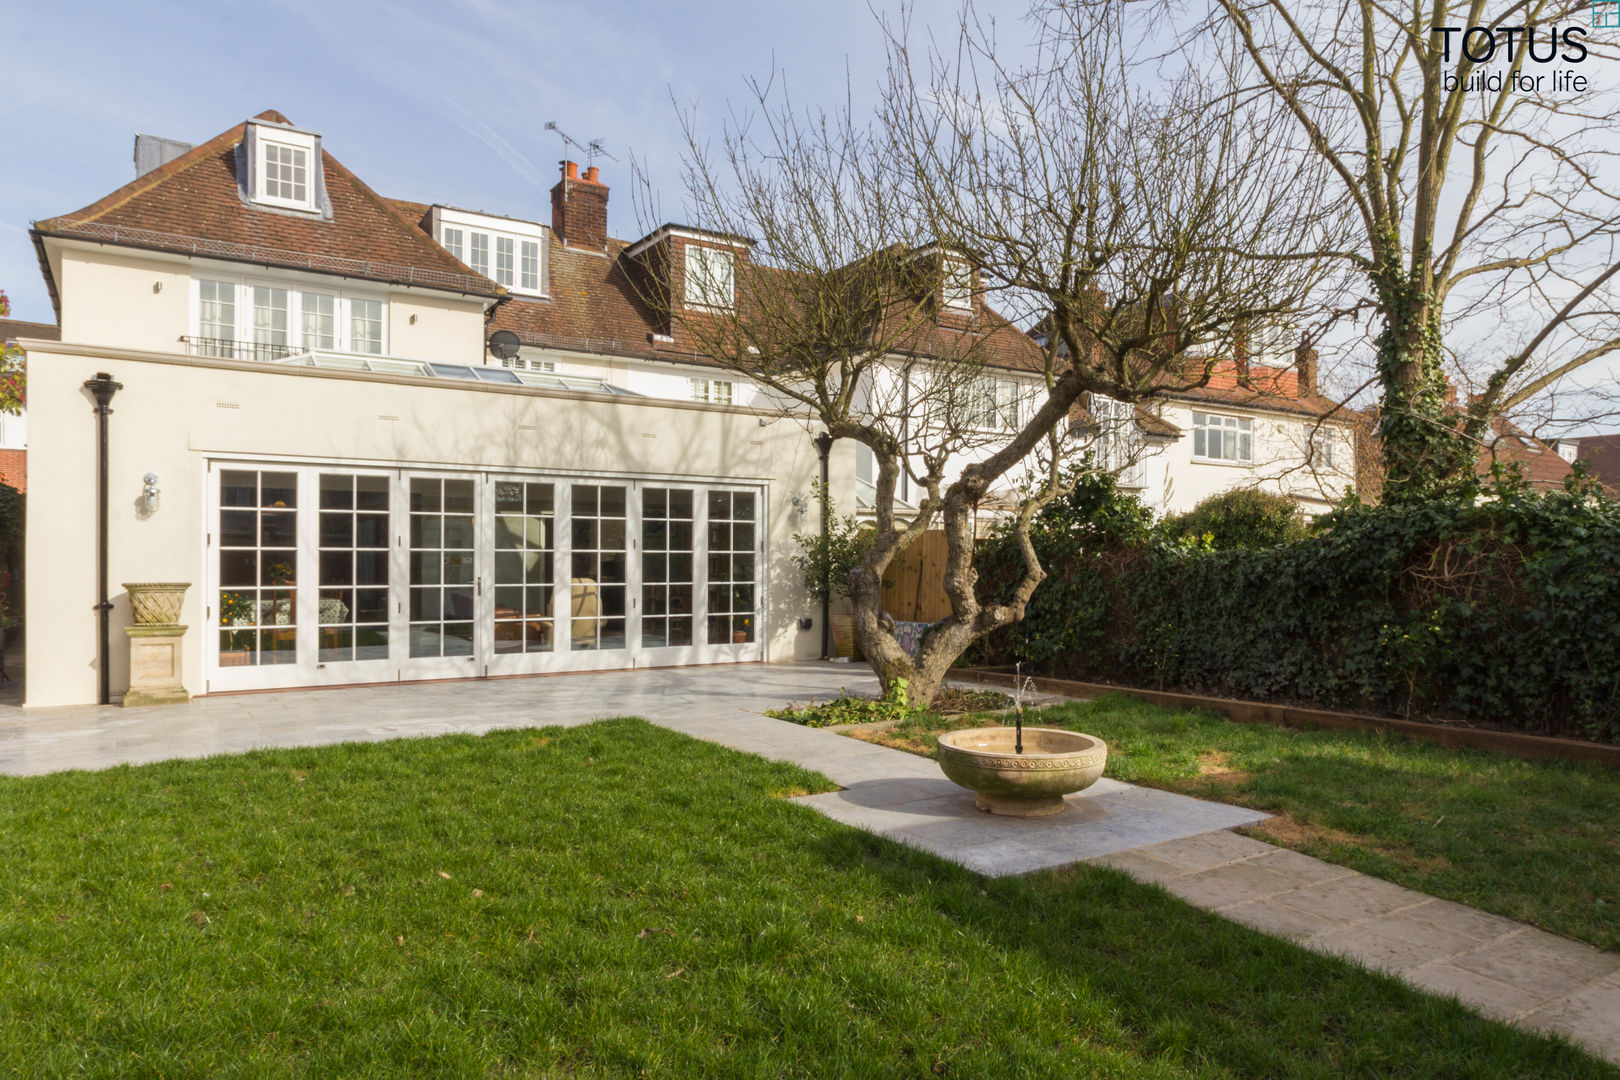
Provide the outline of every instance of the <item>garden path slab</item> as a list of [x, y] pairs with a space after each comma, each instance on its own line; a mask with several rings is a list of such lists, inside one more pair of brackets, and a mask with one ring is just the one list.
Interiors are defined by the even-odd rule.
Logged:
[[864, 669], [813, 663], [783, 663], [206, 697], [186, 706], [28, 710], [0, 702], [0, 774], [25, 775], [235, 753], [262, 747], [319, 745], [551, 725], [571, 726], [628, 714], [703, 739], [822, 772], [843, 789], [796, 800], [835, 819], [937, 854], [987, 876], [1018, 874], [1085, 861], [1161, 886], [1194, 905], [1317, 951], [1347, 957], [1511, 1023], [1565, 1035], [1598, 1055], [1620, 1064], [1620, 957], [1228, 831], [1266, 818], [1263, 813], [1109, 780], [1071, 797], [1066, 814], [1036, 819], [1001, 819], [975, 810], [971, 795], [943, 778], [932, 760], [760, 715], [784, 702], [876, 688]]

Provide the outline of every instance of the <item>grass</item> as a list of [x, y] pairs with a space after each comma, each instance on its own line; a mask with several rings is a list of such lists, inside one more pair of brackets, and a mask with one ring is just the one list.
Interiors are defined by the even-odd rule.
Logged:
[[0, 1075], [39, 1077], [771, 1077], [1620, 1077], [1619, 1072], [1564, 1045], [1484, 1020], [1461, 1007], [1204, 914], [1111, 871], [1089, 868], [995, 881], [836, 823], [782, 797], [829, 787], [823, 778], [624, 719], [582, 727], [255, 754], [1, 782]]
[[[1620, 773], [1592, 764], [1526, 761], [1498, 753], [1454, 749], [1386, 734], [1302, 730], [1232, 722], [1211, 713], [1176, 711], [1111, 694], [1090, 702], [1065, 704], [1029, 714], [1027, 723], [1089, 731], [1111, 747], [1107, 776], [1269, 811], [1278, 816], [1248, 831], [1273, 842], [1425, 892], [1518, 919], [1611, 950], [1620, 948]], [[931, 756], [938, 732], [1006, 720], [997, 716], [948, 719], [922, 715], [865, 738]]]

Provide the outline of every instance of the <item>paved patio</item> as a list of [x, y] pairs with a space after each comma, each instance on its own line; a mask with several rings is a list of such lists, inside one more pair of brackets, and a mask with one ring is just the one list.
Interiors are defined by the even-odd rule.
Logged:
[[576, 725], [611, 716], [634, 715], [689, 735], [823, 772], [843, 790], [797, 800], [839, 821], [933, 852], [986, 875], [1017, 874], [1086, 860], [1164, 887], [1187, 902], [1317, 951], [1342, 955], [1510, 1023], [1559, 1033], [1620, 1064], [1620, 956], [1398, 886], [1228, 831], [1265, 818], [1258, 812], [1105, 779], [1071, 799], [1069, 813], [1030, 821], [993, 817], [974, 810], [971, 795], [944, 779], [932, 761], [833, 733], [769, 719], [759, 714], [786, 701], [876, 688], [866, 668], [812, 663], [715, 667], [212, 697], [184, 706], [130, 710], [92, 707], [25, 711], [0, 701], [0, 773], [19, 775], [229, 753], [270, 746], [315, 745], [550, 725]]

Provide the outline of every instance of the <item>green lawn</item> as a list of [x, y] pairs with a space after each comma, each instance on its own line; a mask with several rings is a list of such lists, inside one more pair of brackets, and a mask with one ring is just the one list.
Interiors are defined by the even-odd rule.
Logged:
[[[1620, 947], [1620, 772], [1595, 765], [1528, 761], [1501, 754], [1446, 748], [1430, 743], [1382, 734], [1302, 730], [1232, 722], [1211, 713], [1176, 711], [1109, 694], [1092, 702], [1062, 705], [1030, 714], [1029, 723], [1087, 731], [1104, 739], [1111, 747], [1107, 776], [1269, 811], [1279, 816], [1250, 831], [1268, 840], [1420, 890], [1536, 925], [1612, 950]], [[904, 749], [932, 754], [934, 734], [955, 726], [1006, 722], [1006, 717], [944, 720], [924, 715], [872, 738]]]
[[1083, 869], [996, 882], [832, 822], [780, 796], [828, 786], [820, 778], [624, 719], [577, 728], [276, 752], [0, 782], [0, 1075], [158, 1077], [774, 1077], [1617, 1077], [1620, 1073], [1573, 1050], [1197, 911], [1111, 871]]

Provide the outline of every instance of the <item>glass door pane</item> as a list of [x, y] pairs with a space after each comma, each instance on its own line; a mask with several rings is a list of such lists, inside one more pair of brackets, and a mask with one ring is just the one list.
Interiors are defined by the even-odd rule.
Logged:
[[475, 599], [474, 561], [475, 549], [475, 480], [414, 477], [410, 478], [410, 571], [409, 636], [411, 657], [460, 657], [473, 655]]
[[691, 489], [647, 488], [642, 490], [641, 621], [641, 648], [685, 647], [694, 644], [694, 602], [693, 569], [694, 535], [694, 493]]
[[389, 577], [390, 517], [389, 478], [375, 475], [322, 474], [319, 479], [319, 542], [318, 660], [322, 663], [389, 659]]
[[219, 614], [218, 667], [294, 664], [297, 660], [297, 474], [291, 473], [229, 468], [220, 472]]
[[495, 481], [493, 652], [498, 653], [550, 652], [554, 649], [553, 593], [555, 546], [554, 527], [554, 484]]
[[627, 559], [626, 555], [627, 487], [575, 483], [570, 488], [571, 537], [570, 644], [571, 650], [605, 650], [626, 648]]
[[755, 553], [756, 495], [750, 492], [712, 491], [708, 493], [707, 558], [707, 642], [712, 645], [752, 643], [755, 639]]

